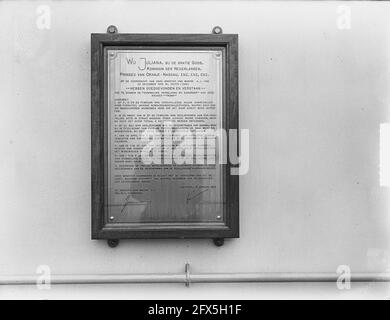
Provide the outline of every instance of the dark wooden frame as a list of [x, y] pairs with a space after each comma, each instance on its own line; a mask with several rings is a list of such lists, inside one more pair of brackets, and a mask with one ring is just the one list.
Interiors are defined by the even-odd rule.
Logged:
[[[139, 224], [133, 227], [128, 224], [121, 226], [114, 226], [106, 221], [105, 208], [105, 170], [107, 155], [105, 144], [107, 133], [105, 123], [106, 119], [105, 104], [105, 48], [110, 47], [167, 47], [200, 49], [207, 47], [225, 48], [224, 98], [223, 111], [225, 129], [238, 129], [238, 36], [233, 34], [113, 34], [91, 34], [91, 149], [92, 217], [92, 239], [107, 239], [156, 238], [207, 238], [218, 239], [239, 237], [239, 176], [230, 174], [231, 164], [223, 165], [223, 174], [224, 178], [223, 189], [225, 223], [206, 224], [198, 223], [193, 223], [164, 226], [153, 225], [143, 226]], [[229, 140], [226, 147], [229, 148]], [[216, 245], [222, 245], [221, 241]]]

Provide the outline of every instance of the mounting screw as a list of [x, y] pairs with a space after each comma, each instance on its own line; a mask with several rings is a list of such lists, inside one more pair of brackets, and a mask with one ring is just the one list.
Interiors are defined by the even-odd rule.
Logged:
[[114, 34], [114, 33], [118, 33], [118, 30], [116, 26], [114, 25], [110, 25], [107, 29], [107, 33]]
[[111, 221], [112, 221], [116, 218], [114, 216], [110, 216], [109, 219]]
[[119, 242], [119, 240], [117, 239], [109, 239], [108, 238], [107, 243], [110, 248], [114, 248], [118, 246]]
[[215, 238], [217, 239], [213, 239], [214, 245], [218, 247], [222, 246], [224, 243], [224, 238]]
[[221, 27], [220, 26], [216, 26], [212, 29], [212, 33], [215, 34], [222, 34], [223, 31]]
[[218, 221], [219, 220], [222, 218], [222, 217], [223, 216], [219, 215], [216, 217]]

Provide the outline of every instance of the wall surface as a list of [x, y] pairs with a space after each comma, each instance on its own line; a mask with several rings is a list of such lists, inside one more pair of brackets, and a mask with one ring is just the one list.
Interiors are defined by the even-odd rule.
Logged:
[[[0, 215], [0, 275], [35, 274], [38, 265], [49, 265], [53, 274], [150, 273], [182, 272], [185, 262], [190, 262], [193, 272], [335, 272], [339, 265], [348, 265], [353, 272], [382, 272], [390, 269], [389, 232], [389, 188], [379, 186], [379, 123], [390, 122], [389, 103], [389, 67], [390, 3], [212, 1], [54, 1], [50, 2], [4, 1], [0, 4], [0, 104]], [[250, 129], [250, 171], [240, 178], [241, 239], [226, 241], [224, 247], [216, 248], [210, 240], [123, 240], [118, 248], [110, 249], [104, 241], [91, 241], [90, 236], [91, 171], [90, 148], [90, 33], [105, 32], [109, 24], [115, 24], [122, 33], [209, 33], [214, 25], [220, 25], [225, 33], [239, 33], [240, 85], [240, 127]], [[39, 5], [48, 5], [51, 13], [50, 29], [38, 29]], [[352, 28], [340, 29], [341, 14], [350, 8]], [[259, 286], [229, 286], [225, 288], [256, 293]], [[1, 287], [0, 291], [18, 295], [20, 288]], [[196, 288], [198, 293], [213, 289], [224, 287], [207, 285]], [[120, 295], [124, 291], [110, 289]], [[379, 293], [389, 294], [383, 287]], [[64, 296], [71, 291], [61, 289]]]

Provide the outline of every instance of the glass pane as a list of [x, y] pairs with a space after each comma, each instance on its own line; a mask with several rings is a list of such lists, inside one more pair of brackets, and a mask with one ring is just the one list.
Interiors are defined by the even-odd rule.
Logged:
[[157, 49], [149, 50], [108, 48], [105, 52], [107, 64], [107, 93], [108, 136], [107, 147], [108, 158], [107, 179], [108, 223], [175, 223], [204, 222], [223, 223], [222, 168], [218, 161], [223, 139], [215, 139], [216, 135], [222, 127], [223, 72], [224, 50], [165, 50]]

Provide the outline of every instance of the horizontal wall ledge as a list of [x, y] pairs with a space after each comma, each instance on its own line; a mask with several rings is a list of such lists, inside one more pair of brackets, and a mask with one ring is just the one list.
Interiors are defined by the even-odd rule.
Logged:
[[[226, 283], [265, 282], [335, 282], [339, 279], [339, 275], [335, 273], [209, 273], [189, 274], [188, 272], [177, 274], [128, 274], [74, 275], [51, 275], [50, 284], [103, 284], [150, 283], [182, 283], [188, 285], [191, 283]], [[43, 278], [41, 275], [23, 275], [5, 276], [0, 276], [0, 285], [36, 285], [38, 280]], [[353, 282], [390, 282], [390, 273], [352, 273], [350, 280]]]

